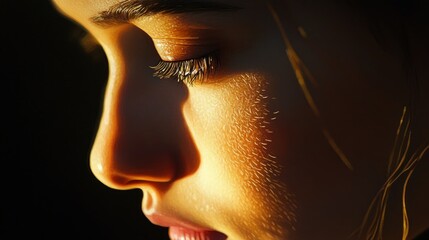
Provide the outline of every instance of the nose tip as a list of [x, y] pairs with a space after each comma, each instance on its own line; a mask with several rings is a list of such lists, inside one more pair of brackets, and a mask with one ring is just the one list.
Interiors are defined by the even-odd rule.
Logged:
[[159, 151], [142, 147], [138, 148], [134, 148], [125, 142], [121, 141], [121, 137], [113, 136], [116, 134], [111, 132], [104, 133], [99, 131], [90, 156], [90, 167], [92, 172], [101, 182], [110, 187], [116, 189], [129, 189], [142, 186], [142, 184], [169, 182], [175, 178], [177, 156], [175, 156], [167, 151]]

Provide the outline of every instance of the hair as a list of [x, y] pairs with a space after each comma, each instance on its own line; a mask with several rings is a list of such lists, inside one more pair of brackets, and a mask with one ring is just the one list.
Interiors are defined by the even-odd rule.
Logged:
[[374, 1], [364, 0], [356, 1], [351, 1], [366, 19], [368, 27], [374, 37], [382, 48], [388, 51], [395, 51], [401, 58], [403, 68], [406, 74], [405, 80], [408, 85], [408, 102], [404, 103], [403, 111], [396, 134], [392, 151], [388, 160], [387, 171], [387, 179], [373, 199], [358, 231], [359, 238], [370, 239], [382, 239], [383, 231], [383, 226], [386, 214], [390, 190], [396, 185], [402, 187], [402, 193], [401, 197], [402, 205], [402, 239], [404, 240], [408, 237], [410, 222], [407, 211], [407, 203], [406, 198], [409, 181], [420, 161], [429, 149], [429, 145], [426, 138], [421, 142], [414, 138], [412, 133], [419, 131], [418, 127], [420, 119], [418, 117], [418, 109], [425, 106], [420, 105], [425, 103], [419, 102], [419, 79], [415, 66], [411, 43], [411, 32], [417, 30], [426, 21], [422, 12], [424, 8], [423, 1], [413, 0], [394, 0]]
[[[381, 1], [365, 0], [349, 0], [347, 4], [358, 11], [363, 18], [374, 38], [385, 51], [393, 51], [400, 56], [406, 75], [406, 80], [409, 86], [408, 93], [408, 101], [403, 104], [403, 111], [397, 129], [393, 147], [387, 163], [387, 179], [375, 195], [362, 220], [362, 224], [351, 234], [351, 238], [362, 239], [382, 239], [384, 223], [387, 211], [390, 190], [396, 185], [402, 186], [402, 240], [407, 239], [409, 231], [410, 221], [407, 211], [406, 195], [408, 183], [418, 164], [429, 149], [428, 139], [424, 139], [421, 143], [415, 141], [412, 133], [419, 120], [415, 111], [420, 107], [419, 96], [419, 79], [417, 75], [410, 43], [410, 32], [425, 23], [423, 1], [415, 0], [385, 0]], [[270, 0], [265, 0], [281, 34], [286, 48], [286, 54], [305, 97], [316, 118], [320, 120], [321, 114], [312, 96], [308, 86], [315, 82], [310, 70], [305, 65], [296, 52], [286, 33], [285, 28]], [[338, 146], [326, 127], [319, 121], [321, 130], [329, 144], [348, 169], [353, 170], [352, 163]]]

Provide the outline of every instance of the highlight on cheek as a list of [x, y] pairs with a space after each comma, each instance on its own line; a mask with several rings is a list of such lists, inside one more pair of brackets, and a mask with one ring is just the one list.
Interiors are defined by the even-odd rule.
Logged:
[[259, 238], [262, 236], [266, 239], [276, 239], [280, 236], [285, 236], [287, 230], [291, 230], [296, 220], [295, 215], [295, 210], [296, 206], [291, 193], [287, 192], [285, 184], [279, 180], [279, 176], [282, 170], [282, 166], [273, 152], [270, 147], [273, 140], [271, 126], [278, 113], [277, 109], [270, 109], [270, 102], [276, 100], [270, 96], [267, 90], [268, 83], [264, 77], [256, 74], [252, 75], [243, 75], [228, 83], [238, 89], [243, 88], [244, 83], [247, 90], [243, 92], [243, 96], [236, 95], [237, 101], [248, 101], [245, 107], [235, 112], [234, 117], [237, 123], [232, 127], [231, 131], [237, 139], [228, 149], [232, 150], [235, 159], [237, 159], [241, 166], [245, 165], [241, 173], [246, 180], [242, 187], [243, 191], [248, 195], [256, 195], [252, 202], [249, 202], [248, 209], [254, 212], [260, 212], [260, 216], [253, 216], [249, 222], [249, 227], [256, 227], [250, 224], [259, 222], [263, 229], [253, 238]]
[[[228, 209], [219, 210], [223, 217], [224, 223], [218, 223], [236, 234], [236, 238], [239, 239], [245, 236], [251, 239], [285, 239], [289, 232], [293, 231], [296, 220], [295, 212], [296, 206], [293, 195], [287, 191], [287, 187], [280, 179], [280, 174], [283, 170], [279, 160], [272, 151], [271, 146], [273, 140], [271, 126], [279, 111], [270, 108], [271, 102], [276, 100], [269, 95], [267, 88], [268, 84], [266, 79], [258, 74], [242, 74], [217, 84], [201, 85], [189, 89], [188, 107], [184, 114], [201, 155], [201, 165], [200, 174], [205, 180], [210, 189], [222, 186], [219, 192], [227, 192], [230, 196], [219, 196], [230, 205]], [[212, 192], [206, 195], [217, 195]], [[206, 177], [211, 176], [212, 181]]]

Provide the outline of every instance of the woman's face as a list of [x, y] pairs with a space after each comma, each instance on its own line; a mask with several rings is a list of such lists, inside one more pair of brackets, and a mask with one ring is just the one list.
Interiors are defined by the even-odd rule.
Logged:
[[[273, 6], [284, 26], [279, 26], [266, 2], [241, 0], [185, 1], [181, 5], [169, 3], [154, 5], [157, 1], [79, 0], [53, 0], [60, 10], [85, 28], [100, 42], [108, 58], [110, 71], [98, 133], [91, 154], [91, 168], [96, 177], [107, 186], [118, 189], [140, 188], [144, 193], [141, 209], [153, 224], [169, 227], [171, 239], [224, 239], [224, 234], [230, 239], [316, 239], [321, 236], [346, 236], [358, 226], [368, 204], [383, 175], [380, 165], [387, 158], [402, 109], [401, 101], [400, 62], [380, 48], [356, 13], [347, 7], [325, 2], [321, 5], [310, 5], [297, 0]], [[285, 48], [295, 50], [302, 62], [298, 68], [293, 68]], [[121, 15], [125, 9], [137, 11], [148, 7], [148, 12], [140, 11], [127, 20]], [[353, 172], [341, 160], [341, 152], [347, 156], [353, 167]], [[296, 80], [299, 73], [304, 73], [305, 84]], [[307, 67], [318, 84], [311, 83]], [[280, 29], [288, 35], [288, 44]]]

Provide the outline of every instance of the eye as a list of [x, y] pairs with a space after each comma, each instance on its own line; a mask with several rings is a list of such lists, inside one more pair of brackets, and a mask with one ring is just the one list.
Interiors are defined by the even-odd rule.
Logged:
[[157, 77], [161, 79], [172, 78], [176, 78], [178, 82], [183, 82], [188, 85], [192, 85], [197, 82], [197, 83], [201, 83], [214, 73], [218, 67], [219, 64], [217, 55], [214, 53], [212, 53], [207, 55], [197, 58], [179, 61], [165, 61], [161, 60], [156, 66], [151, 67], [154, 71], [153, 76]]

